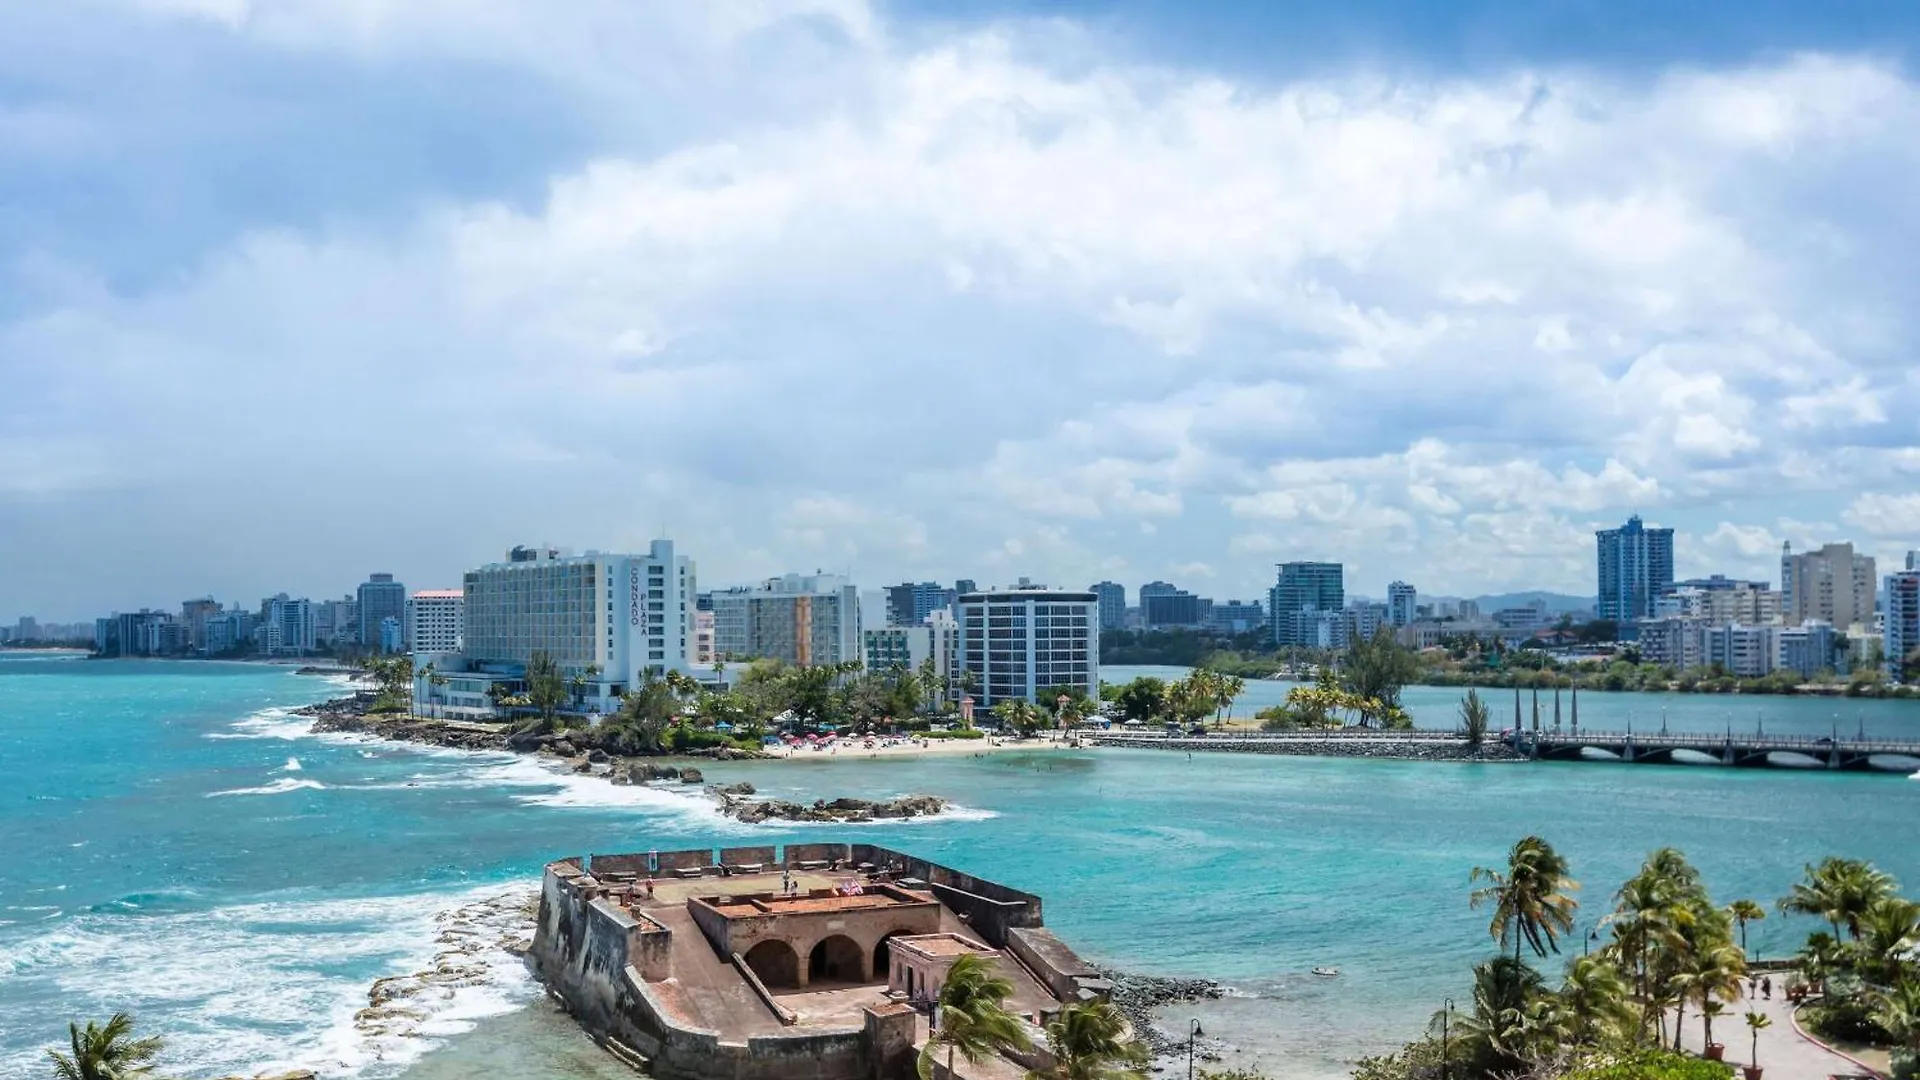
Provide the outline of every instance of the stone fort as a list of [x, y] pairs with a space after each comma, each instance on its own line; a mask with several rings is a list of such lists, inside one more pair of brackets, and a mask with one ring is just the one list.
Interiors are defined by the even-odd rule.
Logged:
[[583, 1027], [614, 1055], [667, 1080], [909, 1080], [919, 1047], [930, 1036], [928, 1016], [952, 961], [970, 953], [984, 958], [1016, 988], [1008, 1006], [1030, 1026], [1037, 1050], [1011, 1063], [1017, 1072], [1047, 1064], [1041, 1027], [1064, 1003], [1106, 996], [1110, 986], [1043, 925], [1040, 897], [900, 852], [870, 844], [827, 843], [664, 851], [565, 859], [546, 866], [531, 963], [540, 978]]

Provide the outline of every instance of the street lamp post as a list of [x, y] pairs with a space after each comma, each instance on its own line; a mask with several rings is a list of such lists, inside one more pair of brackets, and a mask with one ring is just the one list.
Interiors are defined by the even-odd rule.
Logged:
[[1450, 1057], [1449, 1052], [1450, 1017], [1454, 1007], [1453, 1001], [1450, 997], [1445, 999], [1442, 1016], [1442, 1037], [1441, 1072], [1442, 1080], [1449, 1080]]
[[1196, 1039], [1204, 1034], [1201, 1024], [1197, 1018], [1192, 1018], [1190, 1022], [1189, 1039], [1189, 1057], [1188, 1080], [1193, 1080], [1194, 1071], [1195, 1049]]

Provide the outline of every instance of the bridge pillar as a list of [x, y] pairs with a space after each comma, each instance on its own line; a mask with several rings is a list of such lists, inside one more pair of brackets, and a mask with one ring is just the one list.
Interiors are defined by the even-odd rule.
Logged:
[[1626, 762], [1633, 762], [1635, 758], [1634, 744], [1630, 734], [1626, 739], [1622, 756], [1622, 760]]
[[1722, 756], [1722, 764], [1729, 766], [1736, 764], [1736, 755], [1730, 739], [1724, 745]]
[[1841, 768], [1841, 757], [1839, 747], [1836, 745], [1829, 750], [1827, 766], [1830, 769], [1837, 769]]

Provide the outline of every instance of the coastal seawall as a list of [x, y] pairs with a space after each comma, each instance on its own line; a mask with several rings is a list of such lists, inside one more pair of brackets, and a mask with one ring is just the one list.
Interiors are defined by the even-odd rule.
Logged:
[[1407, 760], [1492, 762], [1524, 760], [1522, 754], [1491, 739], [1475, 749], [1463, 737], [1453, 733], [1413, 731], [1342, 730], [1338, 731], [1172, 736], [1143, 733], [1097, 733], [1086, 737], [1097, 746], [1187, 752], [1238, 753]]

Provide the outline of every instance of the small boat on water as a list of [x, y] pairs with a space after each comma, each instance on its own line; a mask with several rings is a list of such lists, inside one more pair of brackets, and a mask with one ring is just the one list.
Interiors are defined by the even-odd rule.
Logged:
[[1325, 977], [1337, 977], [1340, 973], [1338, 968], [1324, 967], [1316, 967], [1312, 969], [1312, 974], [1316, 976]]

